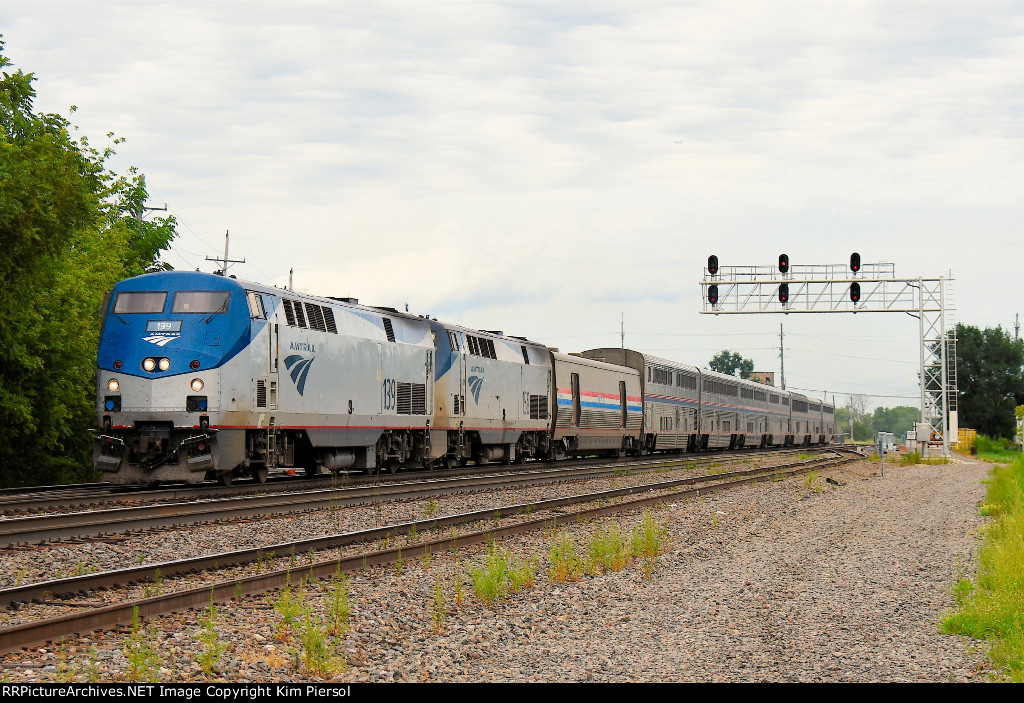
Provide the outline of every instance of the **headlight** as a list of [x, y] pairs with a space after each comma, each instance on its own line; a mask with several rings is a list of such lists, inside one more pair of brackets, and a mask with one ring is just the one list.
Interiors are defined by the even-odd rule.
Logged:
[[201, 379], [197, 378], [191, 381], [190, 385], [191, 389], [195, 392], [201, 391], [204, 387], [204, 383]]
[[165, 358], [161, 358], [158, 363], [160, 371], [167, 371], [170, 366], [169, 359]]
[[156, 363], [155, 359], [151, 358], [145, 358], [142, 364], [143, 369], [148, 372], [152, 372], [156, 367]]
[[119, 390], [119, 383], [117, 379], [112, 378], [108, 382], [107, 386], [109, 391], [115, 391], [115, 392]]

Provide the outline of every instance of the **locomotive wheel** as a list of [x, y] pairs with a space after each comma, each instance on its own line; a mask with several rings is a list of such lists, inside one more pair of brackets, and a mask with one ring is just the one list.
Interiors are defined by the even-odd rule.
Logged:
[[230, 470], [217, 475], [216, 479], [219, 484], [223, 486], [231, 486], [233, 478], [233, 474]]
[[265, 467], [254, 467], [252, 470], [252, 476], [255, 482], [262, 484], [266, 483], [268, 478], [268, 469]]
[[400, 466], [400, 462], [396, 459], [390, 459], [387, 463], [387, 468], [390, 474], [394, 474], [398, 471]]
[[456, 463], [455, 458], [449, 455], [447, 455], [442, 458], [442, 465], [445, 470], [451, 470], [455, 467]]

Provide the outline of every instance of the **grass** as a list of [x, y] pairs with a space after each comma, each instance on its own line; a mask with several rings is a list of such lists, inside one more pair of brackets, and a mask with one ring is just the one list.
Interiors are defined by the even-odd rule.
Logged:
[[979, 566], [974, 582], [962, 578], [954, 587], [957, 609], [943, 618], [940, 628], [944, 634], [961, 634], [989, 642], [991, 659], [999, 671], [998, 678], [1024, 684], [1024, 560], [1024, 458], [1019, 455], [1012, 464], [996, 466], [992, 469], [988, 493], [982, 512], [993, 519], [985, 528]]
[[986, 461], [1000, 463], [1005, 463], [1012, 462], [1021, 456], [1012, 443], [1005, 439], [991, 438], [983, 435], [979, 435], [976, 440], [977, 455], [979, 459]]
[[[948, 464], [950, 461], [949, 457], [942, 456], [928, 457], [922, 457], [919, 452], [915, 451], [903, 453], [899, 455], [899, 462], [900, 466], [908, 466], [917, 464], [936, 465]], [[895, 459], [890, 459], [891, 464]], [[881, 458], [876, 460], [880, 462]]]

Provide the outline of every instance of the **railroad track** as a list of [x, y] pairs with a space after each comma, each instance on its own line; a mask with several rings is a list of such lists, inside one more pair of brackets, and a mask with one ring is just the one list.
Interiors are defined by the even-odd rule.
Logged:
[[[386, 501], [405, 500], [600, 477], [627, 470], [632, 473], [644, 473], [731, 460], [728, 456], [702, 454], [665, 458], [653, 458], [626, 463], [612, 462], [571, 466], [560, 465], [483, 475], [458, 475], [452, 478], [433, 478], [384, 483], [360, 481], [356, 486], [340, 486], [289, 493], [260, 494], [226, 498], [218, 496], [204, 501], [164, 503], [0, 519], [0, 548], [62, 540], [104, 537], [115, 534], [224, 521], [294, 514]], [[732, 462], [772, 455], [732, 454]]]
[[[426, 540], [392, 549], [373, 549], [353, 555], [320, 561], [305, 566], [267, 572], [204, 585], [200, 587], [95, 608], [0, 629], [0, 654], [99, 629], [107, 629], [130, 623], [136, 608], [141, 619], [192, 608], [201, 608], [211, 601], [222, 602], [283, 587], [294, 577], [327, 578], [340, 571], [352, 571], [369, 566], [393, 563], [403, 557], [411, 559], [432, 551], [469, 546], [529, 531], [585, 520], [652, 505], [662, 501], [712, 493], [784, 475], [789, 476], [860, 459], [865, 456], [852, 450], [830, 449], [818, 457], [783, 465], [679, 478], [646, 485], [612, 489], [404, 523], [324, 537], [214, 555], [82, 576], [0, 590], [0, 602], [7, 604], [102, 588], [112, 588], [163, 576], [229, 567], [258, 560], [271, 549], [279, 555], [310, 553], [402, 534], [408, 535], [489, 520], [495, 524], [492, 528], [431, 540]], [[536, 511], [549, 511], [545, 516], [499, 526], [500, 519], [528, 515]], [[597, 506], [562, 514], [550, 514], [551, 510], [570, 505], [598, 502]]]
[[[585, 459], [557, 462], [529, 462], [523, 465], [505, 465], [491, 464], [444, 470], [406, 472], [373, 475], [340, 473], [336, 476], [273, 475], [265, 484], [247, 481], [237, 482], [226, 488], [213, 482], [196, 485], [165, 486], [150, 488], [119, 486], [103, 483], [0, 489], [0, 513], [8, 517], [49, 512], [66, 512], [78, 509], [104, 509], [113, 505], [222, 499], [295, 490], [312, 490], [335, 487], [340, 484], [347, 486], [465, 477], [471, 473], [505, 474], [537, 470], [541, 467], [577, 468], [595, 465], [610, 465], [627, 466], [665, 460], [666, 455], [618, 460], [600, 459]], [[807, 447], [754, 451], [748, 450], [677, 455], [670, 460], [695, 462], [727, 461], [742, 457], [749, 458], [807, 452]]]

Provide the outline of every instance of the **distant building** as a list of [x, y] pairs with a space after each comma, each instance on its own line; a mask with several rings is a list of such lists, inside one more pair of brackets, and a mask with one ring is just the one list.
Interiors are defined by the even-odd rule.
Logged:
[[775, 372], [752, 371], [749, 380], [771, 386], [775, 386]]

